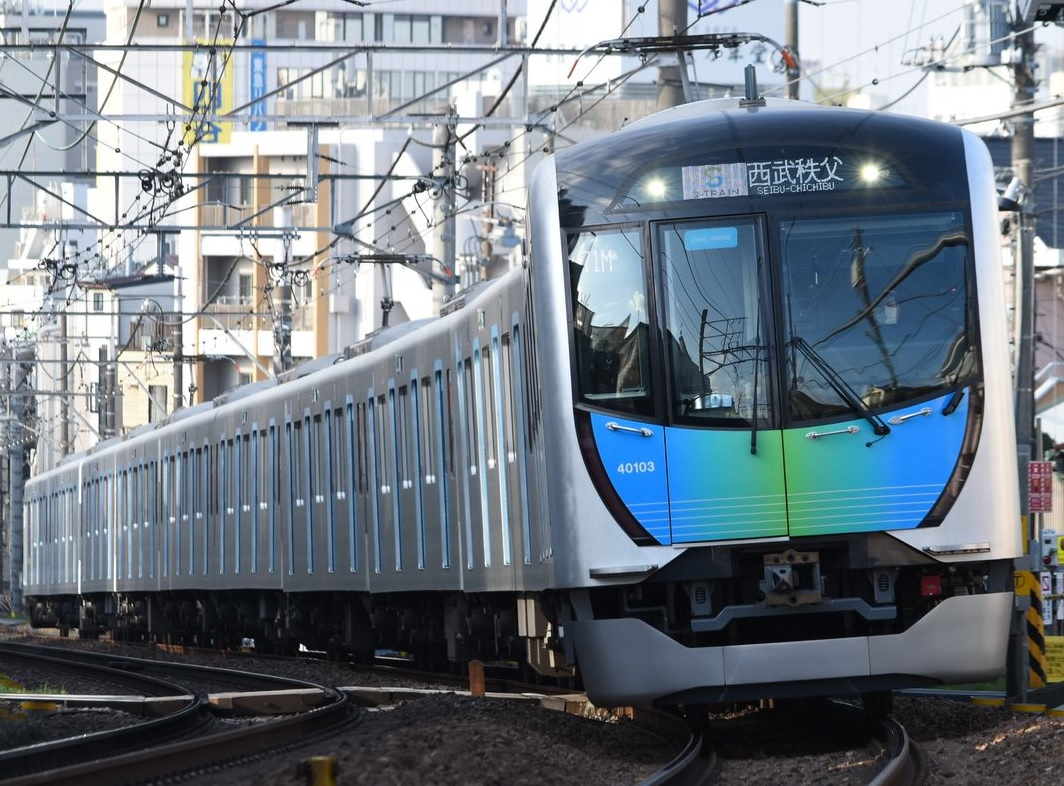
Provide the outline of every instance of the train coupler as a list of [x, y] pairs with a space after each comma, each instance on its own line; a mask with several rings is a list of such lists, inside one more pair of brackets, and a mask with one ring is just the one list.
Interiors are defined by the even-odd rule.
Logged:
[[763, 555], [763, 576], [760, 586], [766, 606], [793, 606], [818, 603], [823, 600], [819, 558], [819, 553], [815, 551], [803, 552], [792, 549], [783, 552]]

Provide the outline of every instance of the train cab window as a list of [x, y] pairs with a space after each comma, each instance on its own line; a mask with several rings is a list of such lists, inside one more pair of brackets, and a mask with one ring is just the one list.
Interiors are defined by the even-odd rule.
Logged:
[[648, 415], [652, 413], [651, 382], [649, 363], [649, 333], [646, 279], [641, 231], [637, 228], [588, 230], [570, 237], [569, 262], [573, 334], [578, 398], [582, 403], [627, 413]]
[[761, 420], [770, 416], [770, 387], [767, 372], [769, 331], [762, 313], [762, 264], [764, 259], [761, 224], [753, 218], [661, 224], [657, 229], [657, 252], [661, 259], [666, 336], [671, 380], [671, 407], [674, 420], [718, 427], [748, 428], [754, 417]]
[[791, 419], [798, 421], [852, 416], [856, 400], [872, 411], [938, 395], [969, 382], [979, 369], [970, 327], [968, 272], [969, 241], [963, 213], [948, 212], [797, 220], [780, 225], [784, 294], [787, 300], [784, 352], [790, 373], [787, 388]]

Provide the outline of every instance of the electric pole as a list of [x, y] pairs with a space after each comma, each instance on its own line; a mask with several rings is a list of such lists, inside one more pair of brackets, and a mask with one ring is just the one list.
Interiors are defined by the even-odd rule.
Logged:
[[[686, 66], [684, 51], [676, 51], [676, 65], [664, 65], [658, 68], [658, 99], [657, 110], [661, 110], [684, 104], [686, 100], [683, 86]], [[681, 34], [686, 27], [687, 6], [685, 0], [659, 0], [659, 35], [665, 39]]]
[[784, 60], [786, 66], [787, 86], [787, 98], [797, 100], [799, 96], [799, 78], [800, 74], [797, 55], [798, 51], [798, 0], [785, 0], [784, 10], [785, 14], [785, 36], [784, 45], [786, 54]]
[[[1028, 485], [1029, 462], [1040, 457], [1034, 425], [1034, 403], [1033, 398], [1035, 306], [1033, 244], [1035, 229], [1033, 196], [1034, 117], [1030, 111], [1018, 114], [1013, 120], [1013, 136], [1011, 153], [1013, 174], [1027, 191], [1017, 212], [1017, 236], [1014, 286], [1016, 342], [1015, 383], [1015, 418], [1021, 511], [1027, 517], [1023, 534], [1029, 555], [1039, 535], [1035, 530], [1029, 502]], [[1013, 109], [1029, 109], [1033, 103], [1035, 88], [1033, 61], [1034, 49], [1033, 31], [1017, 13], [1012, 28], [1014, 56], [1012, 67], [1014, 87]], [[1010, 635], [1006, 689], [1008, 694], [1025, 697], [1030, 683], [1026, 626], [1026, 608], [1019, 601], [1013, 616], [1013, 629]], [[1019, 570], [1032, 570], [1031, 564], [1017, 564]], [[1032, 573], [1033, 580], [1038, 581], [1037, 573]]]

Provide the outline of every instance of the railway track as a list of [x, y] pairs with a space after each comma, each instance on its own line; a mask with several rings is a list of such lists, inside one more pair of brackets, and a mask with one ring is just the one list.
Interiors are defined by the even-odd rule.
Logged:
[[[46, 783], [57, 786], [103, 786], [163, 779], [180, 780], [200, 771], [254, 756], [265, 751], [273, 752], [350, 724], [359, 716], [357, 710], [342, 691], [301, 680], [215, 668], [30, 645], [0, 644], [0, 658], [29, 660], [35, 666], [111, 682], [148, 695], [176, 697], [173, 706], [165, 715], [132, 726], [18, 748], [0, 753], [0, 782], [12, 786]], [[207, 696], [199, 687], [189, 690], [189, 681], [200, 687], [205, 683], [239, 686], [261, 692], [267, 687], [272, 696], [281, 696], [280, 691], [321, 692], [320, 706], [260, 723], [222, 730], [212, 722]]]
[[[920, 748], [912, 742], [903, 726], [894, 718], [866, 719], [857, 708], [839, 705], [830, 711], [838, 713], [842, 724], [851, 723], [847, 728], [837, 726], [834, 718], [823, 728], [800, 727], [795, 734], [795, 717], [784, 720], [786, 731], [774, 718], [758, 730], [747, 728], [729, 731], [714, 730], [712, 723], [691, 730], [690, 738], [680, 755], [638, 786], [702, 786], [762, 781], [749, 779], [749, 767], [755, 763], [766, 782], [795, 781], [795, 761], [817, 759], [806, 754], [813, 751], [822, 753], [835, 744], [830, 739], [836, 732], [842, 742], [837, 747], [840, 754], [866, 751], [866, 762], [839, 780], [831, 780], [826, 774], [831, 765], [826, 760], [810, 765], [819, 772], [810, 774], [808, 782], [862, 784], [869, 786], [918, 786], [926, 776], [926, 762]], [[749, 758], [735, 757], [733, 733], [745, 738], [743, 744], [749, 747]], [[735, 777], [721, 773], [724, 758], [731, 759], [743, 774]], [[817, 717], [815, 727], [824, 719]]]

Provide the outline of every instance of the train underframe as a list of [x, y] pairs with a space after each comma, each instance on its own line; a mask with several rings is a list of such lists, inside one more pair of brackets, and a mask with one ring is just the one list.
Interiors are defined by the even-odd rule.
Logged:
[[92, 639], [108, 634], [116, 640], [141, 641], [232, 650], [252, 650], [265, 653], [294, 654], [302, 650], [323, 653], [331, 659], [404, 661], [425, 670], [461, 672], [474, 660], [500, 668], [523, 669], [526, 679], [539, 675], [569, 682], [576, 670], [564, 664], [561, 644], [552, 637], [554, 627], [547, 617], [554, 603], [548, 596], [508, 593], [475, 594], [414, 592], [377, 594], [330, 592], [285, 593], [263, 590], [213, 591], [208, 590], [55, 596], [28, 598], [27, 605], [33, 627], [58, 629], [61, 635]]
[[[636, 620], [690, 651], [787, 642], [813, 642], [904, 634], [946, 599], [1011, 591], [1012, 563], [1008, 560], [949, 565], [933, 560], [891, 563], [874, 547], [879, 536], [774, 549], [761, 547], [692, 548], [646, 581], [586, 589], [532, 593], [284, 593], [266, 590], [130, 593], [29, 599], [32, 624], [94, 639], [106, 631], [118, 639], [283, 653], [306, 649], [363, 662], [383, 658], [401, 659], [426, 669], [460, 672], [473, 660], [521, 669], [526, 677], [537, 675], [579, 686], [574, 665], [583, 658], [565, 626], [617, 620]], [[709, 685], [707, 694], [736, 695], [734, 688]], [[609, 672], [613, 660], [596, 663], [596, 667]]]

